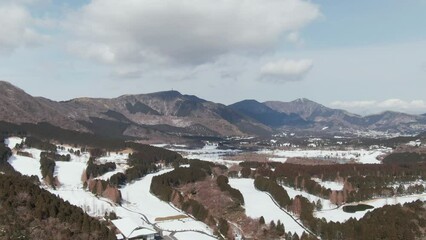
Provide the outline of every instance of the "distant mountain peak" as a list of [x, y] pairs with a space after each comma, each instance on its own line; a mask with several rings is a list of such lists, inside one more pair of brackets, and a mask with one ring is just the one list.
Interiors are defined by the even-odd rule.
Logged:
[[47, 122], [53, 125], [75, 130], [94, 132], [99, 131], [104, 132], [105, 126], [115, 127], [114, 134], [125, 134], [129, 136], [145, 136], [148, 132], [161, 137], [171, 133], [179, 135], [183, 134], [220, 135], [226, 136], [239, 135], [267, 135], [279, 130], [287, 129], [309, 131], [319, 131], [325, 126], [329, 127], [329, 131], [341, 131], [341, 129], [411, 132], [422, 131], [426, 130], [426, 114], [420, 115], [413, 115], [389, 111], [379, 114], [362, 117], [343, 110], [329, 108], [306, 98], [301, 98], [288, 102], [271, 101], [262, 103], [254, 99], [249, 99], [227, 106], [202, 99], [192, 95], [186, 95], [174, 90], [144, 94], [130, 95], [125, 95], [115, 98], [89, 98], [85, 97], [58, 102], [41, 97], [33, 97], [21, 89], [5, 81], [0, 81], [0, 120], [15, 123], [34, 123]]
[[14, 85], [9, 82], [0, 80], [0, 88], [1, 86], [0, 90], [11, 89], [22, 91], [24, 91], [18, 87]]
[[0, 80], [0, 85], [13, 85], [11, 83], [6, 81]]
[[21, 95], [28, 95], [25, 91], [18, 87], [6, 81], [0, 81], [0, 95], [14, 97], [12, 98], [17, 97]]
[[298, 98], [293, 101], [291, 102], [301, 103], [312, 102], [314, 102], [306, 98]]
[[170, 98], [176, 98], [182, 96], [182, 94], [178, 91], [174, 90], [171, 90], [167, 91], [162, 91], [158, 92], [150, 93], [148, 95], [161, 97]]
[[307, 98], [298, 98], [294, 100], [288, 103], [303, 105], [310, 105], [323, 106], [323, 105]]
[[235, 103], [236, 104], [261, 104], [261, 103], [254, 99], [245, 99], [247, 100], [243, 100], [239, 102]]

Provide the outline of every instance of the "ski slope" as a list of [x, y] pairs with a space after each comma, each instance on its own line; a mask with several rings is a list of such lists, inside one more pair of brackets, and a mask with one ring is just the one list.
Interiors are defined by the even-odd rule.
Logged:
[[291, 217], [279, 207], [275, 204], [268, 194], [255, 189], [253, 179], [234, 179], [230, 178], [229, 183], [232, 187], [238, 189], [242, 194], [244, 198], [246, 215], [253, 218], [259, 218], [263, 216], [266, 222], [275, 221], [280, 220], [284, 225], [286, 233], [287, 232], [297, 233], [300, 237], [305, 230]]

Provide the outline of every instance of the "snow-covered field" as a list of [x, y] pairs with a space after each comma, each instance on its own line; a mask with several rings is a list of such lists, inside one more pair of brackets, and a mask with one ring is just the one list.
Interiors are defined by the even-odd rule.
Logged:
[[127, 163], [128, 155], [126, 154], [108, 153], [107, 156], [101, 157], [96, 160], [100, 163], [114, 162], [118, 165], [122, 165], [121, 164], [127, 165]]
[[286, 232], [290, 231], [292, 233], [296, 232], [300, 237], [305, 230], [291, 217], [277, 206], [270, 197], [269, 195], [254, 188], [254, 179], [233, 179], [229, 179], [229, 184], [234, 188], [238, 189], [242, 194], [244, 198], [246, 215], [255, 218], [260, 218], [262, 215], [267, 223], [273, 220], [276, 222], [279, 220], [284, 224]]
[[381, 162], [376, 158], [379, 156], [388, 153], [392, 149], [382, 148], [378, 149], [367, 150], [363, 149], [353, 150], [303, 150], [299, 149], [291, 150], [273, 150], [265, 149], [257, 152], [260, 154], [264, 154], [274, 156], [269, 159], [272, 161], [276, 161], [285, 162], [288, 158], [297, 157], [310, 158], [324, 160], [333, 160], [348, 161], [352, 160], [360, 163], [367, 164], [377, 164]]
[[210, 240], [217, 239], [210, 236], [196, 232], [179, 232], [174, 235], [177, 239], [182, 240]]
[[352, 218], [359, 219], [363, 217], [366, 213], [371, 211], [377, 208], [380, 208], [386, 205], [391, 205], [402, 204], [416, 201], [417, 200], [426, 201], [426, 193], [424, 194], [420, 194], [407, 196], [403, 196], [386, 198], [381, 198], [355, 203], [347, 204], [350, 205], [355, 205], [361, 203], [370, 205], [374, 207], [374, 209], [369, 209], [364, 211], [360, 211], [353, 213], [347, 213], [343, 211], [343, 206], [336, 209], [328, 210], [324, 210], [318, 211], [314, 214], [318, 218], [324, 218], [328, 221], [340, 222], [344, 222], [348, 220], [352, 217]]
[[343, 182], [327, 181], [322, 181], [321, 179], [317, 178], [310, 178], [319, 184], [321, 186], [327, 189], [334, 190], [338, 191], [343, 190], [344, 186], [344, 184]]
[[105, 212], [110, 212], [114, 211], [113, 204], [106, 199], [96, 197], [96, 196], [89, 192], [81, 188], [79, 189], [75, 189], [59, 188], [56, 190], [50, 189], [52, 188], [47, 188], [48, 191], [69, 202], [72, 204], [81, 208], [89, 215], [95, 217], [103, 217], [105, 214]]
[[[156, 221], [157, 218], [161, 218], [182, 215], [186, 215], [183, 211], [159, 199], [150, 193], [150, 185], [153, 177], [159, 175], [169, 172], [174, 169], [165, 169], [153, 174], [149, 174], [143, 178], [127, 185], [121, 189], [124, 202], [122, 205], [124, 208], [144, 215], [150, 223], [155, 223], [159, 228], [170, 232], [177, 231], [199, 231], [204, 232], [209, 235], [213, 234], [212, 229], [205, 224], [199, 221], [197, 221], [189, 217], [182, 219], [163, 221]], [[215, 239], [199, 233], [189, 232], [174, 235], [179, 239], [185, 240], [189, 233], [198, 236], [205, 238], [196, 238], [198, 239]], [[120, 211], [116, 213], [121, 217], [127, 217], [128, 212]]]
[[198, 159], [213, 162], [220, 164], [226, 165], [227, 166], [231, 166], [237, 164], [238, 164], [242, 161], [238, 161], [228, 160], [226, 158], [227, 156], [236, 154], [241, 152], [240, 150], [222, 149], [218, 149], [218, 145], [216, 144], [206, 144], [203, 148], [199, 149], [172, 148], [170, 148], [170, 150], [179, 152], [182, 156], [187, 158], [190, 159]]
[[40, 170], [40, 161], [36, 159], [17, 155], [13, 155], [8, 161], [16, 171], [17, 171], [24, 175], [31, 176], [33, 175], [38, 176], [39, 179], [43, 178], [42, 177]]
[[183, 219], [175, 220], [171, 220], [167, 221], [157, 222], [157, 226], [161, 227], [160, 228], [170, 232], [175, 231], [190, 230], [201, 231], [211, 233], [211, 229], [203, 223], [195, 220], [191, 218], [185, 218]]
[[[180, 240], [194, 239], [209, 240], [214, 239], [212, 231], [207, 225], [190, 217], [174, 220], [158, 221], [158, 218], [163, 218], [186, 214], [168, 203], [161, 201], [149, 192], [152, 177], [171, 171], [171, 169], [162, 170], [156, 173], [150, 174], [141, 179], [128, 184], [121, 189], [123, 200], [122, 206], [113, 203], [107, 199], [98, 197], [83, 189], [81, 178], [82, 174], [86, 167], [90, 154], [85, 152], [78, 156], [70, 153], [67, 146], [64, 150], [57, 150], [62, 155], [71, 154], [71, 162], [63, 162], [57, 161], [54, 175], [57, 176], [61, 185], [55, 190], [43, 185], [47, 190], [72, 204], [80, 207], [92, 216], [102, 217], [106, 213], [113, 211], [121, 218], [130, 218], [140, 226], [156, 226]], [[251, 217], [256, 218], [263, 216], [267, 222], [279, 220], [284, 223], [286, 231], [295, 232], [300, 236], [305, 230], [299, 223], [275, 204], [268, 194], [255, 189], [252, 179], [229, 179], [229, 184], [233, 187], [240, 190], [244, 197], [246, 214]], [[361, 163], [381, 163], [376, 158], [390, 150], [387, 149], [375, 149], [371, 150], [353, 150], [343, 151], [321, 150], [295, 150], [291, 151], [277, 150], [263, 150], [258, 153], [274, 156], [273, 160], [284, 162], [288, 157], [305, 157], [321, 159], [333, 159], [354, 160]], [[321, 201], [323, 209], [314, 213], [317, 218], [324, 218], [328, 221], [338, 221], [343, 222], [351, 218], [361, 219], [369, 210], [353, 213], [346, 213], [328, 200], [291, 188], [283, 186], [292, 199], [297, 195], [302, 195], [312, 202]], [[215, 145], [207, 145], [201, 149], [192, 150], [180, 148], [171, 150], [179, 151], [187, 158], [200, 159], [227, 165], [239, 164], [238, 161], [226, 160], [226, 156], [238, 153], [238, 150], [221, 150]], [[32, 157], [19, 156], [15, 154], [9, 159], [9, 163], [18, 171], [25, 175], [37, 175], [41, 180], [40, 163], [40, 156], [41, 150], [31, 148], [22, 150], [31, 153]], [[401, 204], [418, 200], [426, 201], [426, 193], [424, 194], [387, 198], [383, 198], [362, 202], [371, 205], [375, 208], [380, 208], [387, 204]], [[97, 160], [102, 163], [109, 162], [114, 162], [118, 165], [116, 170], [102, 175], [99, 179], [107, 179], [117, 172], [124, 172], [127, 166], [127, 154], [112, 153]], [[335, 190], [343, 189], [343, 184], [335, 182], [323, 182], [318, 179], [313, 179], [323, 186]], [[22, 139], [18, 138], [8, 138], [4, 143], [13, 148], [17, 143], [21, 143]]]
[[121, 190], [123, 199], [125, 200], [124, 206], [142, 213], [147, 217], [150, 222], [155, 222], [155, 219], [159, 217], [165, 217], [179, 215], [185, 213], [178, 211], [167, 203], [162, 201], [150, 193], [150, 185], [153, 177], [159, 175], [169, 172], [174, 169], [168, 169], [166, 170], [162, 170], [158, 172], [153, 174], [149, 174], [143, 178], [125, 186]]
[[[56, 161], [56, 165], [54, 175], [58, 177], [60, 184], [55, 190], [45, 185], [42, 185], [45, 189], [76, 206], [81, 208], [90, 215], [96, 217], [102, 217], [107, 213], [114, 211], [120, 218], [129, 218], [140, 226], [151, 227], [154, 223], [158, 228], [168, 231], [171, 235], [173, 231], [177, 240], [198, 239], [204, 239], [209, 240], [216, 239], [213, 235], [212, 229], [202, 222], [195, 220], [189, 216], [187, 218], [157, 222], [156, 219], [160, 217], [167, 217], [187, 214], [167, 203], [160, 200], [149, 192], [152, 177], [158, 175], [171, 171], [172, 169], [163, 170], [154, 174], [150, 174], [143, 178], [127, 185], [121, 189], [123, 200], [122, 206], [113, 203], [109, 200], [95, 195], [83, 189], [82, 175], [87, 166], [87, 162], [90, 157], [90, 153], [82, 153], [79, 157], [71, 153], [66, 146], [64, 150], [58, 150], [58, 153], [63, 155], [70, 154], [71, 158], [70, 162], [66, 162]], [[29, 157], [19, 156], [15, 154], [9, 159], [9, 163], [18, 171], [25, 175], [37, 175], [41, 180], [40, 161], [40, 156], [41, 150], [35, 149], [23, 149], [34, 157]], [[117, 172], [123, 172], [127, 166], [127, 155], [111, 153], [107, 156], [99, 159], [100, 163], [111, 162], [117, 163], [117, 170], [112, 172], [107, 173], [99, 178], [107, 179]], [[6, 140], [6, 144], [14, 147], [16, 143], [20, 143], [23, 139], [11, 138]]]
[[5, 144], [8, 148], [12, 149], [17, 145], [15, 144], [20, 144], [23, 140], [22, 138], [16, 137], [11, 137], [6, 139], [5, 140]]
[[61, 185], [59, 189], [65, 189], [69, 190], [73, 189], [82, 188], [83, 183], [82, 182], [82, 177], [83, 173], [87, 166], [85, 163], [77, 162], [66, 162], [56, 161], [56, 164], [54, 176], [57, 176], [59, 181]]

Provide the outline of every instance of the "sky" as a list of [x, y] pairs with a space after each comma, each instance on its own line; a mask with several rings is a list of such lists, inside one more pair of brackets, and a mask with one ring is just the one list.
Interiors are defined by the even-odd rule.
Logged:
[[338, 108], [365, 115], [390, 110], [411, 113], [426, 113], [426, 4], [426, 0], [401, 1], [397, 0], [356, 1], [342, 0], [171, 0], [0, 0], [0, 79], [11, 83], [23, 89], [30, 94], [58, 100], [66, 100], [78, 97], [115, 97], [126, 94], [136, 94], [172, 90], [225, 104], [230, 104], [245, 99], [289, 101], [299, 98], [307, 98], [333, 108]]

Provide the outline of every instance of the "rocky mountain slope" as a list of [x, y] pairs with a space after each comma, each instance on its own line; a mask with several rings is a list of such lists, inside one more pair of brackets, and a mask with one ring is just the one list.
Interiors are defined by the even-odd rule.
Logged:
[[364, 116], [353, 114], [343, 110], [329, 108], [305, 98], [289, 102], [268, 101], [263, 104], [278, 112], [289, 114], [296, 114], [303, 118], [303, 119], [312, 123], [311, 128], [317, 130], [326, 127], [330, 130], [349, 129], [363, 131], [369, 130], [400, 133], [417, 133], [426, 129], [426, 118], [422, 115], [412, 115], [403, 113], [387, 111], [379, 114]]
[[268, 135], [274, 131], [270, 128], [224, 105], [207, 101], [194, 96], [183, 95], [176, 91], [172, 91], [135, 95], [126, 95], [111, 99], [89, 98], [79, 98], [61, 102], [56, 102], [43, 98], [33, 97], [7, 82], [0, 82], [0, 120], [5, 122], [22, 123], [28, 123], [47, 122], [67, 129], [93, 132], [104, 135], [113, 136], [124, 135], [138, 137], [142, 137], [155, 135], [163, 137], [169, 135], [180, 136], [184, 135], [201, 136], [255, 135]]
[[394, 112], [387, 112], [363, 117], [343, 110], [332, 109], [307, 99], [300, 99], [290, 102], [269, 102], [261, 103], [254, 100], [245, 100], [228, 106], [212, 102], [189, 95], [184, 95], [176, 91], [171, 91], [134, 95], [125, 95], [115, 98], [108, 99], [96, 98], [80, 98], [59, 102], [40, 97], [34, 97], [7, 82], [0, 82], [0, 121], [15, 123], [35, 123], [46, 122], [67, 129], [96, 133], [101, 135], [114, 137], [126, 136], [149, 139], [188, 136], [267, 136], [282, 130], [303, 131], [329, 131], [338, 132], [347, 129], [354, 131], [364, 131], [369, 130], [414, 133], [426, 130], [426, 115], [412, 115]]
[[246, 100], [230, 105], [229, 107], [258, 121], [266, 125], [274, 128], [279, 127], [285, 126], [300, 127], [305, 127], [309, 122], [305, 119], [295, 113], [290, 112], [290, 113], [276, 111], [266, 105], [259, 102], [255, 100]]

